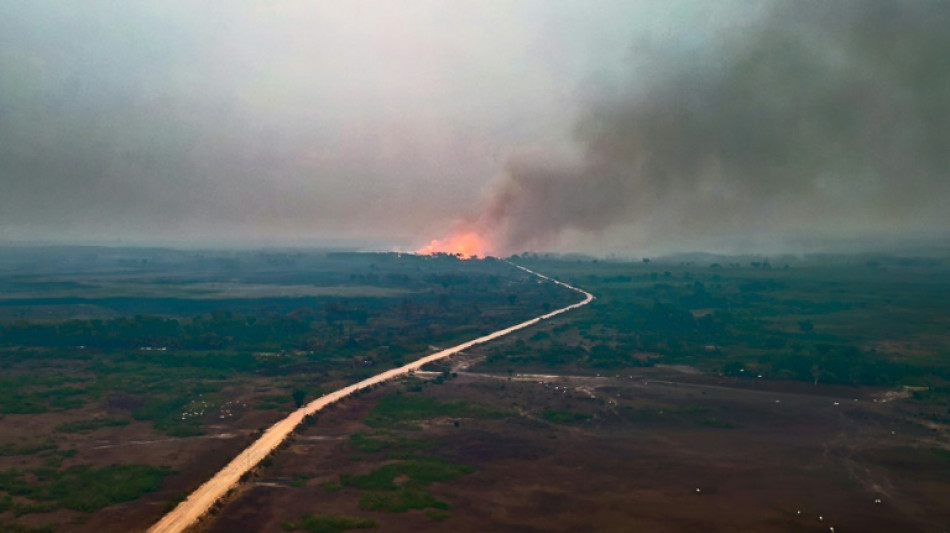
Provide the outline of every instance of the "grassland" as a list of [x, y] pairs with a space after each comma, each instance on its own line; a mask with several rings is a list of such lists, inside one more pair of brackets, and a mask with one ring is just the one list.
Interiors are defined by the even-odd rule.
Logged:
[[[529, 256], [514, 261], [594, 292], [593, 304], [429, 369], [436, 372], [354, 398], [312, 421], [285, 450], [268, 460], [206, 529], [225, 532], [250, 523], [256, 531], [340, 531], [376, 526], [392, 531], [608, 530], [635, 524], [648, 531], [729, 530], [785, 531], [818, 526], [794, 511], [835, 508], [840, 524], [867, 531], [946, 527], [938, 500], [948, 493], [950, 436], [950, 267], [945, 260], [880, 256], [728, 257], [694, 256], [630, 262]], [[574, 301], [577, 295], [538, 281], [500, 261], [376, 254], [298, 252], [187, 252], [149, 249], [31, 248], [0, 252], [0, 531], [124, 531], [146, 526], [245, 446], [259, 431], [305, 400], [430, 352]], [[717, 512], [738, 505], [754, 510], [745, 518]]]
[[[687, 531], [936, 530], [948, 525], [950, 422], [948, 330], [950, 276], [943, 261], [876, 257], [692, 258], [632, 263], [526, 256], [516, 260], [597, 294], [596, 302], [578, 311], [432, 367], [429, 381], [415, 379], [348, 401], [304, 431], [286, 451], [278, 455], [208, 527], [208, 531], [230, 531], [240, 523], [267, 532], [283, 517], [336, 512], [373, 521], [392, 532], [452, 531]], [[433, 459], [455, 473], [421, 487], [405, 469]], [[294, 483], [302, 471], [307, 481]]]
[[[158, 519], [158, 514], [218, 468], [265, 427], [304, 401], [430, 352], [433, 346], [449, 345], [536, 315], [538, 308], [558, 306], [574, 297], [566, 290], [541, 284], [501, 261], [464, 262], [450, 256], [427, 258], [400, 255], [311, 252], [186, 252], [146, 249], [24, 247], [0, 250], [0, 446], [0, 497], [11, 500], [0, 512], [4, 529], [33, 527], [59, 531], [126, 531]], [[393, 409], [434, 409], [434, 405], [402, 406]], [[381, 427], [393, 415], [380, 411]], [[312, 520], [299, 523], [304, 529], [316, 527]], [[124, 510], [114, 504], [131, 501]]]
[[717, 373], [842, 384], [931, 386], [950, 380], [950, 267], [941, 260], [850, 256], [846, 257], [710, 258], [626, 263], [604, 262], [570, 262], [531, 257], [522, 259], [525, 264], [580, 285], [597, 294], [599, 299], [579, 312], [559, 330], [541, 330], [517, 345], [489, 357], [496, 365], [529, 363], [539, 369], [556, 367], [609, 372], [658, 364], [684, 364]]

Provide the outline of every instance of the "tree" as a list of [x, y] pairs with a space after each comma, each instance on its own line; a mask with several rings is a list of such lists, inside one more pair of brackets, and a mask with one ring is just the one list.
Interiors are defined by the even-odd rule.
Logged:
[[294, 389], [292, 393], [292, 397], [297, 408], [299, 408], [303, 406], [306, 395], [305, 391], [301, 389]]

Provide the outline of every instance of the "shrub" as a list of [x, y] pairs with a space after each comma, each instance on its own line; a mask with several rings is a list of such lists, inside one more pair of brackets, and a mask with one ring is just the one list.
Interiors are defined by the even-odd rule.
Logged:
[[561, 423], [575, 423], [587, 421], [593, 417], [589, 414], [575, 411], [557, 410], [548, 409], [543, 412], [542, 417], [550, 422]]
[[304, 516], [299, 520], [295, 522], [286, 522], [282, 524], [283, 529], [290, 531], [296, 531], [301, 530], [310, 533], [337, 533], [355, 529], [365, 529], [374, 528], [378, 525], [376, 521], [369, 519], [355, 517], [336, 515], [319, 515], [309, 514]]

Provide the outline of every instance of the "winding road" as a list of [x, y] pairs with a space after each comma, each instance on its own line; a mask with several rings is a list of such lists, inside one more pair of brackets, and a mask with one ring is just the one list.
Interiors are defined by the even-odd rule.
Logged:
[[211, 478], [200, 486], [176, 507], [148, 529], [148, 533], [163, 533], [182, 532], [195, 523], [210, 510], [215, 503], [237, 485], [241, 477], [253, 468], [287, 438], [306, 416], [315, 413], [340, 400], [360, 390], [406, 375], [419, 369], [426, 364], [445, 358], [477, 345], [485, 343], [538, 323], [544, 320], [586, 305], [594, 299], [593, 295], [585, 291], [510, 262], [515, 267], [540, 278], [560, 285], [583, 295], [584, 299], [579, 302], [444, 350], [426, 356], [404, 366], [388, 370], [359, 382], [322, 396], [293, 412], [267, 429], [258, 440], [254, 442]]

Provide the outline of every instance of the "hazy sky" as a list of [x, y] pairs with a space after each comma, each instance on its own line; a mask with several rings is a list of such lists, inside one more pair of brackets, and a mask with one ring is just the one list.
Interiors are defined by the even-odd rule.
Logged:
[[949, 217], [950, 21], [947, 2], [607, 1], [152, 1], [10, 1], [0, 3], [0, 240], [109, 241], [292, 242], [351, 237], [410, 247], [442, 236], [461, 223], [487, 234], [500, 252], [539, 249], [632, 253], [636, 250], [756, 246], [803, 238], [866, 237], [871, 234], [947, 236]]

